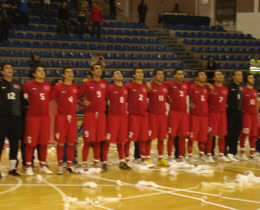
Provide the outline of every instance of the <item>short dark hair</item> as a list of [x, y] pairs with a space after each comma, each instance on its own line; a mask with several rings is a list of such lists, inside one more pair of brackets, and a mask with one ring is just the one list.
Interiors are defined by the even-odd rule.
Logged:
[[93, 75], [91, 71], [90, 70], [87, 74], [87, 77], [89, 75], [92, 79], [93, 77]]
[[164, 72], [164, 70], [162, 69], [154, 69], [153, 71], [153, 75], [156, 76], [157, 72], [161, 71]]
[[73, 70], [72, 66], [64, 66], [62, 70], [62, 74], [64, 74], [67, 68], [68, 69], [72, 69], [74, 72], [74, 68]]
[[247, 73], [243, 78], [245, 83], [247, 84], [248, 82], [248, 78], [249, 76], [253, 76], [253, 77], [255, 76], [251, 73]]
[[114, 73], [118, 71], [120, 72], [120, 70], [116, 70], [112, 71], [112, 76], [114, 76]]
[[57, 78], [53, 81], [53, 85], [57, 85], [55, 84], [57, 83], [61, 80], [62, 81], [64, 80], [61, 78]]
[[5, 62], [1, 64], [1, 71], [3, 71], [5, 66], [7, 65], [11, 65], [12, 66], [10, 63], [6, 62]]
[[143, 69], [139, 67], [135, 68], [133, 70], [133, 75], [135, 75], [137, 69], [141, 69], [143, 72]]
[[235, 73], [241, 71], [242, 73], [242, 70], [236, 70], [238, 69], [232, 71], [232, 76], [235, 76]]
[[31, 72], [32, 76], [33, 76], [34, 73], [36, 73], [37, 68], [41, 67], [44, 68], [44, 65], [40, 63], [39, 63], [35, 65], [34, 66]]
[[198, 77], [199, 75], [199, 73], [205, 73], [205, 71], [203, 70], [197, 70], [195, 73], [195, 77]]
[[97, 65], [101, 66], [102, 69], [102, 67], [101, 63], [97, 62], [99, 63], [95, 63], [93, 66], [92, 64], [91, 71], [93, 71], [95, 66]]
[[178, 68], [174, 70], [173, 75], [176, 75], [178, 71], [183, 71], [183, 72], [185, 71], [181, 68]]

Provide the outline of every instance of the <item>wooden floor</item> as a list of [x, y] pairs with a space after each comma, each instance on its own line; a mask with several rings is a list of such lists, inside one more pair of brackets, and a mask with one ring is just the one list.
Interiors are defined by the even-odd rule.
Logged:
[[[205, 210], [230, 209], [236, 209], [253, 210], [260, 209], [260, 184], [244, 184], [231, 181], [236, 178], [237, 174], [243, 174], [250, 169], [256, 176], [260, 176], [260, 162], [248, 161], [242, 161], [235, 163], [224, 163], [218, 162], [210, 165], [213, 173], [205, 174], [188, 172], [182, 169], [175, 170], [177, 176], [170, 175], [168, 171], [162, 171], [158, 166], [152, 169], [144, 170], [137, 168], [138, 164], [133, 164], [134, 168], [128, 171], [123, 171], [118, 168], [116, 149], [112, 144], [109, 156], [110, 161], [108, 172], [97, 174], [87, 174], [89, 175], [63, 173], [63, 175], [56, 175], [57, 164], [56, 163], [56, 154], [55, 150], [50, 150], [48, 157], [50, 168], [55, 173], [52, 175], [39, 175], [38, 170], [38, 163], [36, 164], [35, 175], [30, 177], [25, 175], [21, 168], [17, 171], [21, 172], [22, 176], [17, 178], [9, 176], [0, 179], [0, 209], [5, 210], [14, 209], [25, 210], [29, 209], [33, 210], [44, 209], [50, 210], [55, 209], [97, 209], [120, 210], [161, 210], [178, 209], [182, 210], [197, 209]], [[8, 169], [7, 152], [3, 152], [1, 171], [7, 175]], [[159, 186], [155, 187], [151, 186], [135, 186], [139, 181], [153, 182]], [[93, 182], [99, 186], [96, 188], [90, 188], [82, 185], [88, 182]], [[156, 163], [156, 151], [153, 149], [153, 159]]]

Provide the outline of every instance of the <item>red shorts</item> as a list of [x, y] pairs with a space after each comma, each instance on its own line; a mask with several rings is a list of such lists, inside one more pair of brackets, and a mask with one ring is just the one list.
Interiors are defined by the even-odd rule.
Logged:
[[110, 143], [125, 143], [127, 140], [127, 129], [128, 119], [126, 116], [108, 115], [107, 118], [107, 124], [106, 137], [106, 141]]
[[208, 135], [211, 136], [226, 136], [227, 134], [227, 117], [225, 112], [221, 112], [219, 113], [209, 113], [208, 122]]
[[63, 115], [57, 114], [55, 120], [55, 140], [59, 143], [76, 143], [77, 137], [77, 119], [76, 115], [72, 116], [73, 115]]
[[182, 112], [170, 110], [168, 120], [168, 133], [170, 137], [177, 137], [175, 136], [188, 137], [189, 135], [189, 114], [186, 112]]
[[150, 112], [148, 116], [149, 118], [149, 130], [148, 135], [149, 133], [149, 139], [154, 140], [156, 139], [163, 140], [167, 138], [167, 116], [165, 115], [159, 115], [151, 113]]
[[25, 143], [30, 146], [33, 147], [34, 147], [38, 144], [43, 145], [48, 145], [50, 138], [50, 120], [49, 116], [28, 116], [26, 117], [25, 134]]
[[134, 115], [130, 114], [128, 118], [128, 140], [131, 141], [144, 141], [148, 140], [148, 116], [144, 116]]
[[197, 116], [195, 115], [190, 115], [190, 130], [191, 128], [190, 136], [190, 140], [193, 141], [205, 142], [207, 141], [208, 131], [208, 117]]
[[86, 113], [84, 114], [83, 125], [83, 139], [86, 141], [103, 141], [105, 140], [106, 128], [106, 122], [105, 113], [100, 113], [97, 112], [93, 113]]
[[241, 135], [245, 136], [256, 137], [258, 136], [258, 115], [253, 115], [243, 114], [242, 117], [242, 131]]

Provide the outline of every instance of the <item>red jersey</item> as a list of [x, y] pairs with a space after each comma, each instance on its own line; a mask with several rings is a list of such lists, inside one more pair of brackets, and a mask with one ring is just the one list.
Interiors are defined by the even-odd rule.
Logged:
[[191, 115], [202, 116], [207, 117], [208, 115], [208, 89], [204, 86], [200, 86], [196, 83], [194, 83], [189, 86], [189, 88], [188, 93], [190, 97], [191, 101], [195, 106], [190, 112]]
[[209, 112], [212, 113], [226, 112], [227, 100], [228, 92], [228, 88], [225, 86], [217, 86], [214, 84], [213, 83], [214, 91], [209, 91], [208, 98], [208, 102]]
[[106, 93], [107, 85], [105, 80], [98, 81], [92, 80], [91, 80], [84, 82], [81, 86], [79, 92], [79, 98], [85, 96], [86, 98], [90, 103], [89, 105], [84, 108], [85, 112], [105, 112], [106, 110]]
[[29, 103], [28, 110], [28, 116], [49, 116], [49, 103], [50, 97], [51, 85], [50, 84], [46, 82], [40, 83], [34, 80], [32, 81], [30, 81], [23, 84], [23, 92], [29, 95], [27, 99]]
[[127, 102], [128, 92], [126, 87], [124, 86], [119, 86], [115, 84], [111, 84], [113, 85], [109, 85], [107, 89], [107, 98], [110, 102], [109, 104], [109, 108], [108, 113], [112, 115], [122, 115], [126, 116], [127, 112]]
[[59, 84], [55, 86], [51, 92], [51, 99], [56, 99], [57, 101], [58, 108], [57, 109], [59, 114], [66, 115], [75, 115], [76, 113], [77, 98], [78, 92], [78, 86], [75, 84], [67, 85], [63, 83], [64, 84]]
[[242, 101], [242, 112], [245, 114], [256, 115], [257, 113], [257, 92], [254, 88], [252, 89], [249, 88], [245, 86], [244, 88], [243, 86]]
[[128, 112], [131, 114], [147, 116], [147, 95], [148, 91], [146, 85], [144, 84], [137, 84], [136, 82], [132, 82], [125, 85], [125, 86], [128, 90]]
[[101, 22], [102, 24], [103, 20], [103, 16], [102, 11], [100, 8], [92, 8], [91, 11], [90, 18], [90, 22]]
[[187, 111], [187, 94], [189, 85], [188, 82], [185, 82], [179, 83], [175, 81], [165, 81], [164, 83], [168, 88], [170, 99], [170, 109], [175, 111], [179, 111], [184, 112], [182, 111]]
[[154, 82], [152, 82], [151, 85], [151, 89], [149, 93], [148, 92], [149, 103], [149, 107], [148, 109], [150, 113], [161, 115], [165, 115], [166, 111], [166, 103], [168, 92], [167, 86], [163, 85], [165, 84], [160, 85]]

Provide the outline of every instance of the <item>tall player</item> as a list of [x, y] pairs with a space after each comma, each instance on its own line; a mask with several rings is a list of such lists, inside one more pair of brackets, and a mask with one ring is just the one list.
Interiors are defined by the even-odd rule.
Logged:
[[249, 137], [250, 149], [250, 154], [249, 158], [256, 160], [260, 160], [255, 154], [256, 145], [256, 141], [258, 134], [258, 113], [257, 98], [258, 92], [254, 89], [255, 81], [254, 75], [250, 74], [249, 74], [244, 78], [246, 85], [243, 89], [242, 104], [242, 130], [240, 140], [240, 146], [241, 160], [248, 160], [248, 159], [245, 154], [245, 143], [246, 137]]
[[[9, 141], [10, 147], [10, 151], [9, 156], [10, 164], [9, 175], [16, 176], [20, 176], [20, 174], [16, 172], [17, 154], [18, 153], [19, 139], [21, 135], [23, 102], [22, 89], [21, 85], [13, 79], [13, 69], [10, 63], [3, 63], [1, 66], [1, 72], [4, 78], [0, 82], [0, 159], [4, 145], [5, 139], [7, 137]], [[0, 175], [1, 178], [1, 172]]]
[[126, 159], [129, 161], [130, 141], [138, 142], [140, 154], [141, 154], [141, 159], [142, 163], [146, 163], [146, 146], [148, 138], [148, 125], [147, 102], [147, 97], [148, 91], [147, 87], [143, 82], [144, 74], [142, 68], [136, 68], [133, 72], [134, 81], [125, 85], [128, 90], [128, 110], [129, 114], [128, 119], [128, 141], [125, 145], [125, 149]]
[[72, 168], [74, 156], [75, 145], [77, 138], [77, 126], [76, 107], [77, 101], [78, 89], [77, 85], [72, 83], [73, 78], [74, 74], [72, 67], [68, 66], [63, 68], [63, 72], [62, 75], [64, 79], [64, 82], [55, 86], [51, 93], [51, 99], [56, 99], [58, 107], [57, 112], [55, 119], [55, 139], [57, 143], [57, 151], [58, 167], [57, 174], [63, 174], [63, 165], [64, 147], [64, 143], [67, 143], [67, 171], [71, 172], [71, 173], [75, 171], [73, 167]]
[[174, 81], [165, 81], [164, 84], [168, 86], [169, 95], [170, 99], [170, 110], [168, 118], [168, 130], [169, 138], [167, 146], [168, 150], [168, 156], [169, 160], [172, 160], [172, 151], [175, 137], [179, 136], [178, 144], [179, 148], [179, 159], [183, 161], [185, 154], [185, 138], [189, 138], [189, 117], [187, 107], [187, 103], [188, 83], [184, 81], [184, 71], [181, 69], [176, 69], [174, 72]]
[[119, 167], [121, 169], [130, 169], [130, 168], [125, 161], [124, 146], [127, 140], [127, 131], [128, 133], [127, 126], [128, 122], [127, 113], [127, 104], [128, 92], [125, 86], [123, 86], [123, 77], [122, 73], [118, 70], [113, 72], [113, 76], [114, 84], [109, 85], [107, 91], [107, 96], [109, 108], [108, 109], [107, 121], [106, 140], [103, 147], [103, 163], [102, 167], [106, 172], [107, 168], [107, 159], [109, 147], [109, 143], [116, 143], [120, 162]]
[[227, 87], [223, 85], [224, 79], [224, 75], [219, 71], [215, 71], [213, 79], [215, 82], [213, 85], [214, 89], [213, 91], [209, 91], [208, 99], [209, 113], [208, 138], [207, 143], [207, 149], [208, 162], [215, 162], [212, 156], [212, 145], [213, 137], [214, 137], [218, 136], [219, 158], [218, 158], [220, 161], [229, 162], [230, 160], [224, 156], [225, 146], [225, 137], [227, 134], [227, 122], [226, 111], [227, 103], [228, 89]]
[[166, 103], [168, 91], [168, 87], [163, 84], [164, 78], [164, 73], [162, 69], [155, 69], [153, 73], [154, 75], [154, 81], [150, 83], [148, 87], [149, 91], [148, 95], [149, 101], [148, 113], [149, 121], [149, 140], [147, 141], [146, 148], [146, 159], [150, 159], [151, 144], [152, 140], [158, 139], [158, 144], [157, 144], [159, 156], [158, 157], [158, 163], [156, 163], [160, 166], [168, 166], [168, 165], [167, 161], [163, 158], [163, 149], [164, 145], [163, 142], [167, 137], [167, 124], [166, 107]]
[[207, 140], [208, 124], [208, 90], [206, 87], [206, 83], [207, 77], [205, 72], [201, 70], [200, 70], [196, 72], [195, 77], [196, 82], [190, 85], [189, 88], [188, 92], [190, 97], [191, 102], [190, 119], [190, 139], [188, 143], [188, 151], [190, 160], [192, 161], [192, 153], [193, 141], [198, 141], [199, 151], [199, 160], [202, 161], [207, 161], [207, 160], [204, 154], [205, 150], [205, 145]]
[[106, 94], [107, 86], [106, 81], [102, 79], [102, 67], [99, 63], [92, 66], [91, 71], [93, 78], [90, 80], [83, 83], [80, 88], [79, 93], [79, 98], [85, 97], [86, 105], [84, 109], [85, 113], [84, 112], [83, 129], [83, 134], [84, 144], [82, 154], [83, 164], [83, 168], [85, 171], [88, 170], [87, 160], [89, 151], [90, 143], [93, 142], [94, 150], [94, 164], [93, 162], [95, 168], [99, 168], [100, 150], [100, 141], [105, 141], [106, 127], [106, 119], [105, 115], [106, 107]]
[[49, 83], [45, 82], [45, 68], [40, 64], [33, 67], [32, 74], [35, 80], [27, 82], [23, 85], [23, 90], [25, 98], [28, 100], [29, 104], [26, 119], [25, 141], [26, 145], [26, 175], [33, 175], [34, 173], [32, 169], [32, 159], [34, 148], [38, 143], [40, 146], [40, 172], [47, 174], [53, 174], [46, 165], [47, 153], [47, 147], [50, 137], [50, 129], [49, 106], [49, 102], [51, 87]]

